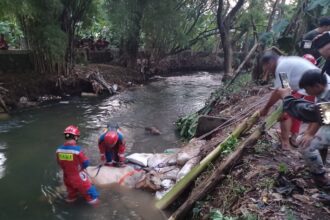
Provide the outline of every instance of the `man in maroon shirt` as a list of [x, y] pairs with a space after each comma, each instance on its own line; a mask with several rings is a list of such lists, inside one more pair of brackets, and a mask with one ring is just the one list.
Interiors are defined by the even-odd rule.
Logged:
[[0, 50], [8, 50], [8, 45], [6, 41], [5, 42], [4, 34], [1, 34], [0, 37]]

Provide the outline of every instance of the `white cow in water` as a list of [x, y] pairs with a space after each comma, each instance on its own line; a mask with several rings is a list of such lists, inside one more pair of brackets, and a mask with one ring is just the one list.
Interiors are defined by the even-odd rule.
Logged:
[[128, 165], [124, 167], [115, 167], [103, 166], [99, 167], [91, 166], [86, 169], [86, 171], [93, 184], [100, 187], [114, 184], [118, 183], [117, 184], [131, 188], [141, 188], [140, 184], [143, 182], [146, 176], [146, 172], [143, 170], [138, 170]]

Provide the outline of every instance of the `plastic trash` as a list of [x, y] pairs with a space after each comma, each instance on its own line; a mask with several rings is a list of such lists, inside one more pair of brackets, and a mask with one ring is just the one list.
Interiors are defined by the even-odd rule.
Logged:
[[82, 92], [81, 95], [83, 97], [97, 97], [97, 94], [93, 93]]
[[115, 93], [118, 89], [118, 85], [117, 84], [113, 84], [112, 87], [112, 88]]
[[71, 102], [67, 101], [60, 101], [59, 104], [69, 104]]
[[174, 185], [174, 181], [170, 179], [164, 179], [163, 181], [162, 179], [161, 185], [164, 189], [168, 189]]
[[148, 166], [148, 162], [149, 158], [153, 156], [153, 154], [143, 153], [134, 153], [126, 157], [126, 158], [129, 162], [137, 164], [144, 167]]
[[164, 153], [169, 154], [174, 154], [178, 153], [181, 149], [182, 148], [168, 148], [170, 149], [166, 149], [164, 152]]

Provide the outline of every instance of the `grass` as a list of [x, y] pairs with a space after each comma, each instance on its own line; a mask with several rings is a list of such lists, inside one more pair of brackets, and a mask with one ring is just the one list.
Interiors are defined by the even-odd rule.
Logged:
[[280, 163], [278, 167], [278, 171], [280, 174], [284, 174], [288, 173], [288, 168], [287, 164], [282, 162], [283, 163]]
[[268, 191], [272, 189], [274, 187], [275, 181], [273, 178], [269, 177], [266, 177], [262, 179], [257, 183], [257, 187], [261, 189], [267, 189]]
[[254, 148], [254, 149], [257, 154], [261, 154], [265, 152], [269, 149], [271, 144], [268, 140], [262, 139], [260, 141], [259, 139], [257, 143]]

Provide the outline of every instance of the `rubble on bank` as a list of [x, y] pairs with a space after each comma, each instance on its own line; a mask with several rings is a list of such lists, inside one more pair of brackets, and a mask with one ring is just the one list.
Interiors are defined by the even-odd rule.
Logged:
[[94, 64], [87, 66], [76, 66], [73, 74], [68, 76], [62, 75], [36, 74], [32, 72], [24, 73], [0, 73], [0, 83], [0, 112], [7, 112], [19, 108], [33, 107], [45, 102], [57, 102], [62, 101], [66, 102], [66, 99], [71, 96], [81, 96], [94, 97], [102, 95], [112, 95], [121, 90], [131, 86], [135, 83], [143, 83], [143, 77], [136, 71], [121, 67], [102, 64]]

